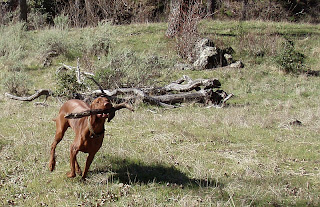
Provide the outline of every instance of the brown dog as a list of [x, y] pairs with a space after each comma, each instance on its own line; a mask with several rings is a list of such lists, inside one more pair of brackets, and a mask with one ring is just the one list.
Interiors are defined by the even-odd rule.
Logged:
[[98, 114], [85, 117], [78, 119], [66, 119], [65, 116], [70, 113], [76, 113], [84, 111], [91, 109], [104, 109], [102, 110], [110, 109], [112, 105], [107, 97], [98, 97], [92, 102], [91, 106], [80, 100], [70, 100], [63, 104], [56, 119], [56, 133], [55, 138], [51, 146], [51, 151], [50, 156], [49, 167], [50, 171], [53, 171], [55, 167], [55, 150], [56, 146], [62, 139], [66, 130], [70, 127], [74, 130], [75, 134], [75, 138], [70, 148], [70, 163], [71, 171], [66, 175], [69, 177], [75, 177], [76, 173], [81, 175], [81, 170], [77, 161], [76, 156], [79, 151], [81, 151], [89, 154], [87, 158], [86, 163], [84, 170], [82, 174], [82, 178], [85, 179], [86, 175], [95, 155], [100, 148], [102, 144], [104, 136], [104, 125], [108, 114]]

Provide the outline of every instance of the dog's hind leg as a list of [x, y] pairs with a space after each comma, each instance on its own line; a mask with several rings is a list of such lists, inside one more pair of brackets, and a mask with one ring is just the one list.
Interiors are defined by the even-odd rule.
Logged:
[[59, 119], [59, 116], [58, 119], [56, 121], [56, 132], [54, 140], [51, 146], [50, 156], [49, 165], [49, 170], [52, 171], [55, 169], [56, 160], [55, 159], [55, 150], [57, 145], [62, 139], [65, 133], [65, 132], [69, 126], [69, 125], [66, 119]]
[[78, 175], [81, 175], [82, 173], [81, 169], [78, 163], [77, 159], [75, 159], [75, 170]]
[[70, 163], [71, 171], [67, 173], [67, 177], [71, 178], [76, 176], [76, 168], [79, 167], [77, 163], [76, 157], [78, 152], [78, 147], [73, 143], [70, 148]]

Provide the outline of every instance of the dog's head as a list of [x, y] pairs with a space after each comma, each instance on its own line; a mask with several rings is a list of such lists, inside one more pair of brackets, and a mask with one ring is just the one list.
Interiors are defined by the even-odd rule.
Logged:
[[[97, 109], [106, 110], [112, 108], [112, 105], [110, 101], [107, 97], [99, 97], [95, 99], [94, 99], [92, 103], [91, 102], [91, 107], [89, 108], [93, 109]], [[108, 118], [108, 116], [110, 115], [102, 113], [104, 114], [97, 114], [97, 117], [100, 118]]]

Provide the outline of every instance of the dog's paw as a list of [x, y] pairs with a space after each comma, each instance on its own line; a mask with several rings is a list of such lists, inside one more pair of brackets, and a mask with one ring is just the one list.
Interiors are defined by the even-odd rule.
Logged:
[[73, 172], [68, 172], [67, 175], [67, 177], [72, 178], [76, 176], [77, 175]]
[[52, 160], [49, 164], [49, 170], [52, 171], [55, 169], [55, 162], [53, 161]]
[[82, 175], [82, 172], [79, 168], [77, 171], [76, 169], [76, 174], [81, 175]]

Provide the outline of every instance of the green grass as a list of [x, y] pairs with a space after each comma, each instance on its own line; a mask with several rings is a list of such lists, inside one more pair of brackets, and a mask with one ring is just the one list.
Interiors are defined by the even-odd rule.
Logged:
[[[205, 22], [200, 25], [201, 34], [219, 40], [219, 45], [232, 46], [235, 50], [235, 56], [245, 63], [245, 69], [218, 69], [210, 71], [180, 71], [170, 68], [161, 70], [167, 75], [159, 78], [159, 82], [164, 84], [180, 78], [184, 73], [194, 78], [218, 78], [222, 84], [222, 89], [235, 95], [229, 102], [228, 106], [220, 109], [203, 107], [199, 104], [190, 104], [180, 108], [169, 110], [143, 105], [137, 106], [134, 113], [125, 110], [119, 111], [111, 123], [106, 123], [106, 133], [103, 146], [97, 154], [90, 168], [87, 181], [83, 182], [79, 177], [68, 179], [65, 174], [69, 171], [69, 148], [74, 136], [71, 130], [67, 132], [63, 140], [57, 147], [57, 164], [55, 172], [49, 172], [48, 167], [49, 150], [55, 133], [55, 125], [52, 120], [56, 115], [61, 104], [56, 98], [49, 98], [47, 107], [36, 106], [32, 103], [17, 102], [3, 97], [6, 90], [2, 84], [7, 74], [12, 72], [9, 67], [14, 65], [15, 57], [10, 49], [7, 58], [0, 57], [0, 206], [103, 206], [320, 206], [319, 172], [320, 148], [319, 134], [320, 106], [319, 102], [320, 90], [319, 78], [286, 74], [281, 71], [273, 60], [278, 51], [285, 34], [289, 34], [296, 45], [296, 49], [306, 55], [306, 65], [314, 70], [318, 70], [320, 41], [318, 25], [263, 22], [244, 22], [239, 30], [239, 22]], [[111, 45], [111, 53], [127, 49], [142, 57], [148, 57], [156, 54], [174, 65], [179, 58], [174, 51], [174, 41], [164, 37], [166, 24], [146, 24], [142, 25], [111, 26], [64, 31], [62, 36], [54, 29], [24, 32], [20, 39], [25, 47], [20, 64], [20, 70], [28, 74], [33, 83], [30, 93], [39, 88], [55, 88], [55, 72], [61, 62], [75, 66], [78, 55], [84, 60], [84, 53], [94, 66], [107, 64], [108, 58], [103, 58], [99, 61], [96, 56], [86, 53], [102, 35], [101, 31], [112, 30], [108, 33]], [[51, 66], [44, 69], [38, 59], [47, 48], [51, 38], [55, 38], [66, 52], [55, 58]], [[267, 54], [260, 59], [252, 55], [257, 49], [263, 49]], [[84, 153], [79, 153], [79, 163], [83, 167], [86, 157]], [[288, 123], [297, 119], [302, 122], [302, 126], [293, 126]], [[270, 40], [271, 34], [277, 34], [272, 45]], [[9, 47], [16, 48], [16, 44]]]

